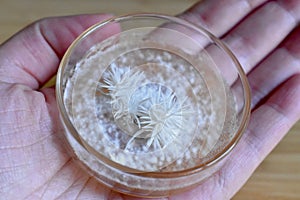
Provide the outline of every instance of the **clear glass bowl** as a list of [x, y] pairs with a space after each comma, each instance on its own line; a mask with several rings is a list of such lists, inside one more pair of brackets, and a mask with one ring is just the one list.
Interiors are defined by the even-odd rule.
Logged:
[[75, 160], [99, 181], [114, 190], [131, 195], [146, 197], [156, 197], [167, 196], [194, 187], [213, 174], [222, 166], [226, 157], [237, 143], [246, 127], [250, 112], [250, 91], [246, 76], [238, 61], [229, 49], [218, 39], [205, 29], [175, 17], [157, 14], [133, 14], [113, 18], [95, 25], [88, 29], [75, 40], [64, 55], [59, 68], [57, 78], [57, 96], [58, 106], [65, 129], [65, 138]]

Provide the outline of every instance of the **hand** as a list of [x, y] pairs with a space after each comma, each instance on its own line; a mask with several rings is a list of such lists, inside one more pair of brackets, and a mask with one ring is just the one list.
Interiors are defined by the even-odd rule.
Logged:
[[[60, 125], [53, 88], [41, 88], [56, 72], [59, 62], [66, 49], [75, 38], [80, 33], [89, 26], [109, 16], [106, 15], [86, 15], [80, 16], [47, 19], [34, 23], [0, 46], [0, 192], [0, 196], [9, 199], [110, 199], [118, 198], [135, 199], [111, 191], [97, 182], [78, 167], [70, 158], [64, 148], [58, 136], [63, 132]], [[179, 16], [194, 23], [204, 25], [212, 32], [222, 38], [237, 56], [248, 75], [249, 80], [252, 90], [252, 114], [248, 128], [238, 144], [221, 170], [196, 188], [179, 195], [170, 197], [170, 199], [229, 199], [237, 192], [250, 176], [255, 169], [300, 117], [300, 44], [300, 30], [298, 26], [300, 15], [300, 1], [296, 0], [275, 1], [257, 0], [253, 1], [241, 0], [230, 0], [226, 1], [216, 0], [207, 0], [199, 3]], [[105, 34], [117, 31], [112, 29]]]

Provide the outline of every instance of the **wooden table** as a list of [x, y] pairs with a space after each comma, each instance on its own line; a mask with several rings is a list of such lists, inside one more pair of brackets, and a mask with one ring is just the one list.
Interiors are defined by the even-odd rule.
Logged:
[[[46, 0], [42, 1], [38, 0], [0, 0], [0, 44], [14, 33], [29, 23], [40, 18], [50, 16], [67, 15], [85, 13], [103, 13], [105, 12], [117, 14], [124, 14], [132, 12], [158, 12], [172, 14], [178, 13], [191, 6], [197, 0], [161, 0], [157, 1], [153, 0], [114, 0], [110, 1], [92, 0], [85, 1], [75, 0], [67, 0], [63, 1], [53, 0]], [[236, 200], [245, 200], [276, 199], [280, 200], [289, 199], [300, 199], [300, 123], [297, 123], [294, 127], [283, 140], [266, 159], [255, 172], [247, 183], [233, 199]]]

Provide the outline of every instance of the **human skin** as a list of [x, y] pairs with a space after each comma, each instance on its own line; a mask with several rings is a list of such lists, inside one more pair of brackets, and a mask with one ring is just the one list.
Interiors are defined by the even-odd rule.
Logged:
[[[59, 63], [64, 53], [73, 40], [86, 28], [95, 23], [110, 16], [99, 14], [43, 19], [28, 26], [0, 46], [0, 197], [11, 199], [137, 199], [113, 191], [98, 183], [78, 166], [67, 153], [61, 140], [63, 129], [60, 123], [56, 103], [54, 88], [41, 88], [56, 73]], [[201, 24], [218, 36], [227, 44], [237, 57], [247, 73], [252, 92], [251, 117], [248, 128], [222, 168], [215, 174], [200, 185], [189, 191], [166, 198], [173, 199], [230, 199], [243, 185], [257, 167], [289, 130], [300, 119], [300, 29], [299, 25], [300, 11], [300, 1], [296, 0], [269, 1], [263, 0], [208, 0], [202, 1], [178, 16], [197, 24]], [[118, 31], [118, 27], [113, 27], [104, 33], [103, 37], [107, 36], [113, 32]]]

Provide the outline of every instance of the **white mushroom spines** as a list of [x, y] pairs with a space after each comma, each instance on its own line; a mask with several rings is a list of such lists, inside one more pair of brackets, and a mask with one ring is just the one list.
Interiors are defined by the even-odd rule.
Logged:
[[142, 72], [135, 72], [131, 70], [129, 69], [131, 68], [124, 68], [124, 70], [121, 70], [114, 66], [112, 66], [107, 72], [103, 74], [103, 83], [99, 83], [99, 86], [104, 89], [107, 89], [111, 98], [111, 103], [114, 113], [114, 118], [117, 119], [121, 118], [123, 115], [127, 115], [128, 109], [128, 104], [130, 96], [131, 96], [135, 89], [135, 86], [144, 79], [144, 76]]
[[111, 66], [111, 69], [104, 72], [102, 83], [99, 83], [100, 89], [107, 89], [107, 94], [111, 97], [110, 103], [112, 107], [114, 119], [115, 119], [116, 123], [125, 124], [127, 134], [131, 135], [131, 136], [126, 145], [125, 150], [131, 151], [134, 147], [135, 141], [143, 139], [144, 143], [144, 150], [147, 151], [151, 148], [153, 150], [162, 149], [171, 142], [186, 128], [183, 127], [188, 125], [187, 121], [193, 113], [190, 108], [186, 104], [186, 99], [180, 100], [172, 90], [172, 89], [160, 84], [147, 81], [143, 72], [132, 70], [128, 67], [120, 69]]

